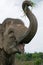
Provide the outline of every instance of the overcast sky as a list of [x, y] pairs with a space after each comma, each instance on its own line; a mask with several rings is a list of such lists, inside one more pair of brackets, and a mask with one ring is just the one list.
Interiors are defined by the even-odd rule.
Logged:
[[[38, 29], [36, 34], [32, 41], [28, 44], [25, 45], [25, 52], [33, 52], [31, 53], [36, 52], [43, 52], [43, 0], [31, 0], [36, 3], [36, 6], [30, 10], [35, 14], [35, 15], [38, 21]], [[28, 28], [28, 18], [27, 20], [26, 15], [25, 17], [22, 9], [22, 2], [25, 0], [0, 0], [0, 23], [1, 23], [5, 20], [3, 19], [10, 18], [18, 18], [24, 21], [24, 23]]]

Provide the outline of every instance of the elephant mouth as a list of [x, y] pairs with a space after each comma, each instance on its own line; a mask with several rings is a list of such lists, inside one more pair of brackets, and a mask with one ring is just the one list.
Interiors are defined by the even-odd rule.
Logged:
[[8, 48], [7, 48], [6, 52], [8, 53], [6, 54], [13, 54], [20, 53], [18, 54], [24, 53], [24, 45], [22, 44], [18, 44], [17, 46], [12, 45]]
[[11, 47], [5, 51], [7, 51], [7, 54], [14, 54], [18, 52], [18, 51], [15, 47]]
[[14, 43], [12, 43], [10, 41], [10, 45], [6, 47], [6, 50], [5, 50], [7, 54], [12, 54], [19, 53], [18, 49], [17, 49], [15, 41]]
[[8, 44], [6, 48], [6, 50], [7, 54], [11, 54], [20, 53], [24, 53], [24, 44], [20, 43], [18, 44], [16, 41], [16, 37], [13, 35], [9, 34], [8, 43]]

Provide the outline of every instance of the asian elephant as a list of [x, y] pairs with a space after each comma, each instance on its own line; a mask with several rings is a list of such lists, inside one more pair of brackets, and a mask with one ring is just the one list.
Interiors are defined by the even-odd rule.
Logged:
[[[25, 27], [24, 23], [19, 19], [15, 19], [9, 18], [5, 19], [3, 23], [1, 24], [0, 25], [0, 56], [1, 54], [0, 58], [1, 62], [0, 60], [0, 65], [13, 65], [15, 64], [14, 60], [15, 56], [15, 53], [23, 53], [24, 51], [24, 45], [30, 42], [36, 33], [37, 29], [37, 20], [33, 13], [32, 13], [28, 7], [28, 6], [32, 6], [32, 2], [30, 1], [24, 1], [22, 5], [23, 10], [26, 15], [29, 19], [30, 20], [30, 24], [29, 28]], [[6, 63], [7, 63], [8, 64], [6, 64]]]

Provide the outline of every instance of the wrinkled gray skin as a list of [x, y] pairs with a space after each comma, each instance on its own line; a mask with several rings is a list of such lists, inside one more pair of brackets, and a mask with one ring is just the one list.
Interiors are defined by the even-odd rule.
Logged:
[[29, 19], [30, 20], [30, 24], [29, 28], [26, 28], [24, 24], [21, 20], [17, 19], [8, 18], [4, 20], [5, 21], [1, 24], [0, 25], [0, 56], [1, 54], [0, 59], [0, 65], [15, 65], [15, 61], [14, 63], [15, 59], [15, 54], [18, 53], [23, 53], [24, 51], [24, 45], [30, 42], [36, 33], [37, 29], [37, 22], [36, 18], [33, 13], [32, 13], [28, 7], [28, 6], [32, 6], [32, 3], [29, 1], [24, 1], [22, 5], [22, 7], [25, 13]]

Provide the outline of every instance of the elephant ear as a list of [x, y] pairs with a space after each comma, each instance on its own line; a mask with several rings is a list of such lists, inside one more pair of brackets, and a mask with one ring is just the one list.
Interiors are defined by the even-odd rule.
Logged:
[[3, 31], [2, 28], [2, 24], [0, 24], [0, 48], [4, 47], [3, 46], [2, 41], [3, 43], [3, 39], [1, 38], [3, 38], [2, 31]]

